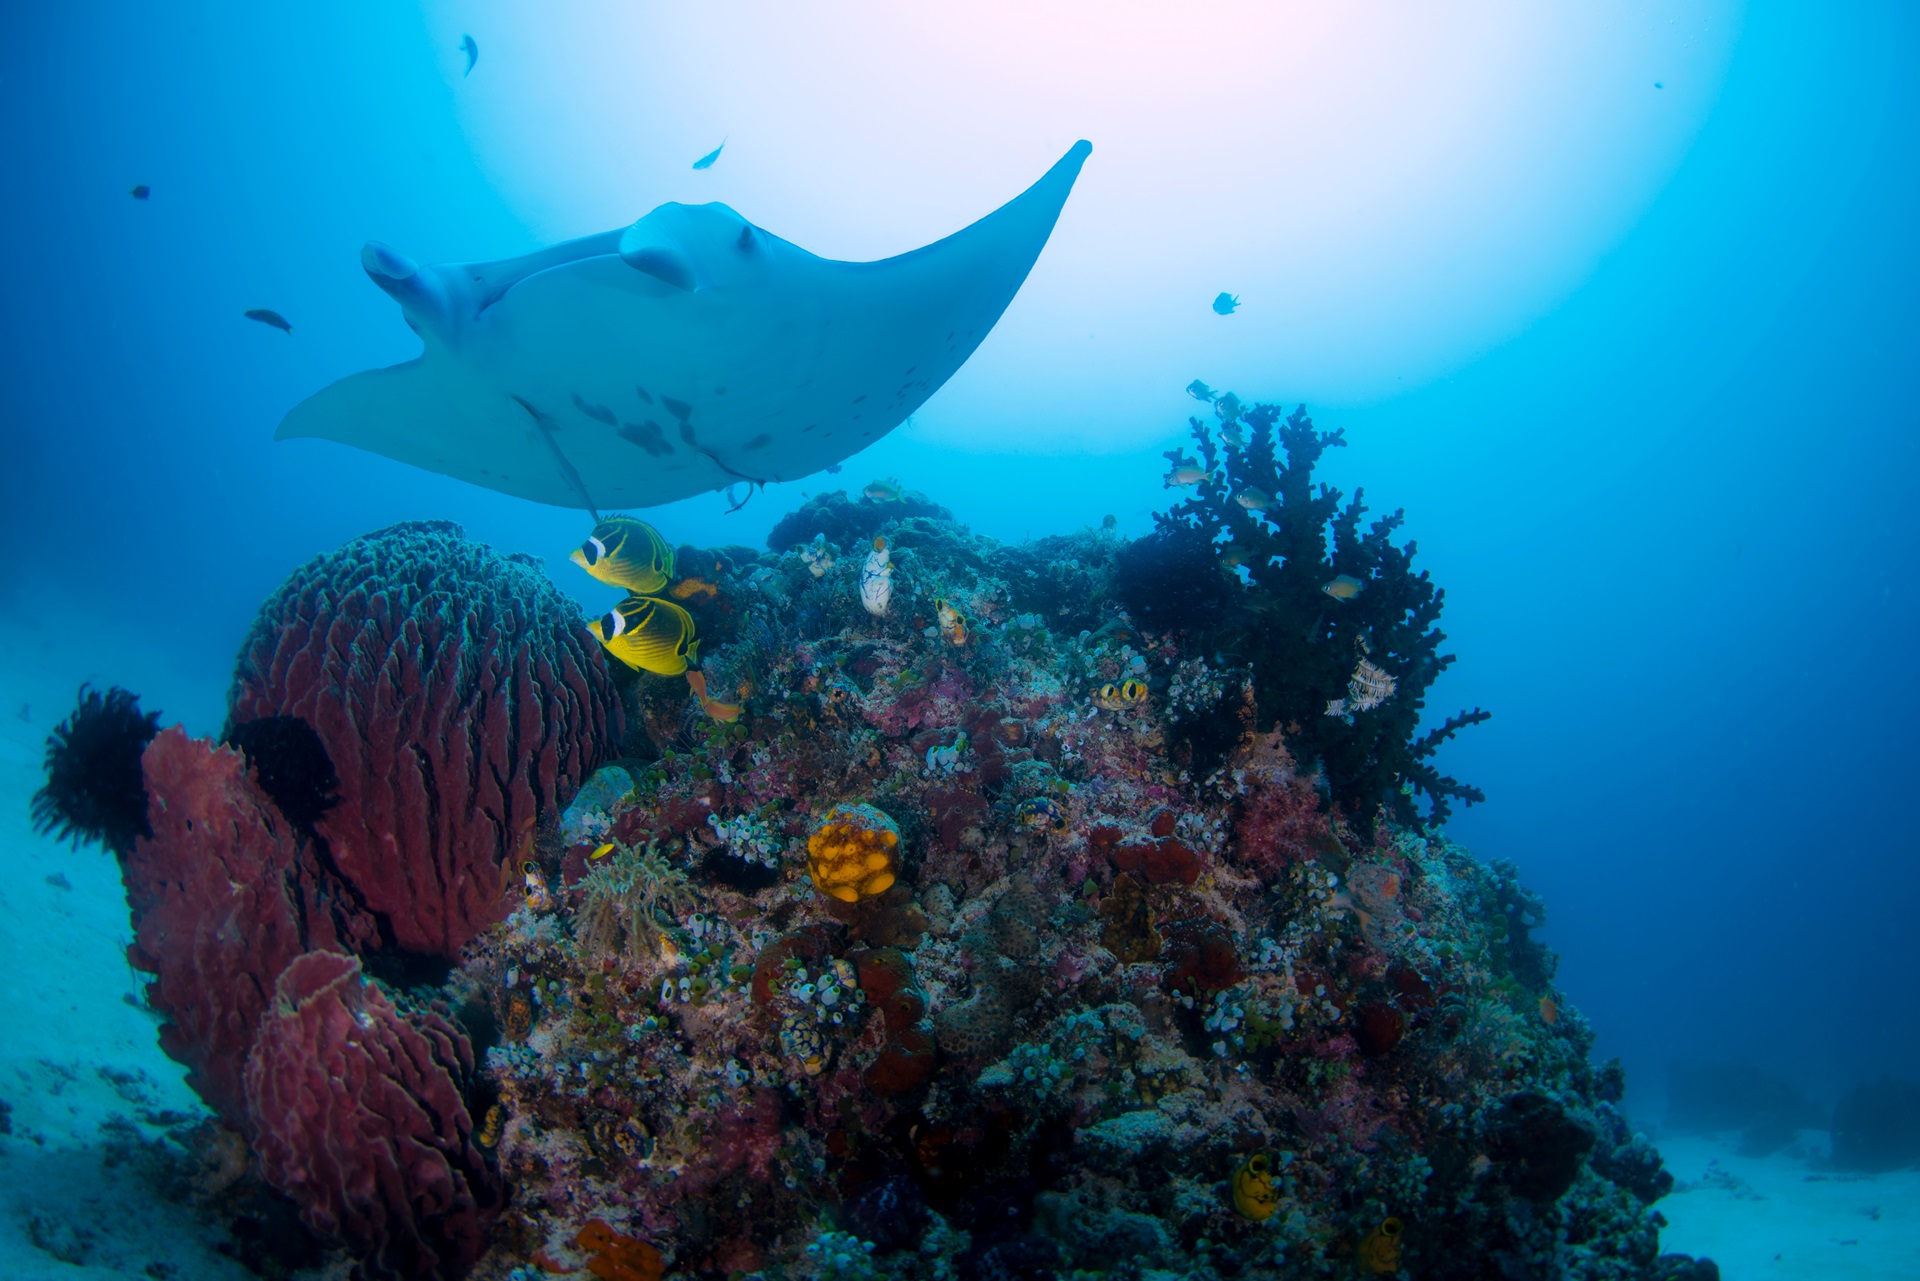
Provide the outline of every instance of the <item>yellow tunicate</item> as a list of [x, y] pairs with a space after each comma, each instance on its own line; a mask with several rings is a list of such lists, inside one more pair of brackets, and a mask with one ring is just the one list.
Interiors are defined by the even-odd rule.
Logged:
[[1261, 1154], [1252, 1157], [1237, 1169], [1231, 1180], [1232, 1197], [1236, 1208], [1244, 1217], [1257, 1222], [1264, 1221], [1277, 1210], [1278, 1196], [1272, 1185], [1269, 1157]]
[[842, 902], [853, 903], [882, 894], [897, 880], [899, 833], [891, 818], [869, 805], [836, 806], [808, 839], [808, 869], [817, 890]]

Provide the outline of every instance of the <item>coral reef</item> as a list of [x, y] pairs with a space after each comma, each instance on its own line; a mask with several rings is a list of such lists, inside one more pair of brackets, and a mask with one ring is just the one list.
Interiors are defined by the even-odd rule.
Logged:
[[[1324, 450], [1345, 445], [1341, 430], [1319, 431], [1302, 408], [1283, 418], [1280, 407], [1262, 403], [1244, 409], [1230, 392], [1214, 401], [1216, 424], [1189, 420], [1197, 458], [1194, 494], [1157, 519], [1157, 532], [1127, 549], [1120, 596], [1142, 629], [1175, 634], [1200, 654], [1249, 670], [1260, 724], [1284, 724], [1294, 752], [1321, 765], [1332, 797], [1351, 821], [1369, 829], [1381, 805], [1401, 824], [1421, 821], [1412, 792], [1429, 798], [1428, 821], [1443, 824], [1453, 800], [1475, 803], [1483, 793], [1437, 771], [1430, 758], [1457, 731], [1490, 715], [1475, 708], [1420, 734], [1426, 691], [1453, 660], [1436, 625], [1445, 593], [1412, 567], [1416, 544], [1393, 541], [1405, 518], [1399, 510], [1362, 529], [1363, 490], [1342, 507], [1342, 492], [1312, 478]], [[1224, 745], [1195, 741], [1201, 760]]]
[[337, 779], [338, 800], [315, 817], [331, 866], [349, 883], [391, 948], [451, 958], [475, 934], [506, 915], [517, 868], [542, 817], [556, 812], [591, 771], [614, 754], [621, 732], [620, 704], [606, 662], [575, 607], [526, 559], [498, 556], [445, 522], [411, 522], [368, 535], [305, 565], [264, 605], [241, 652], [230, 700], [230, 736], [244, 740], [249, 722], [294, 717], [312, 728]]
[[[1543, 909], [1509, 868], [1488, 868], [1432, 830], [1327, 801], [1329, 769], [1212, 643], [1178, 627], [1138, 631], [1122, 608], [1129, 552], [1100, 531], [1056, 541], [1046, 562], [919, 513], [819, 538], [813, 526], [776, 536], [774, 553], [716, 568], [715, 589], [742, 621], [704, 660], [714, 685], [749, 690], [738, 720], [714, 724], [684, 694], [678, 739], [604, 796], [605, 832], [578, 829], [551, 912], [523, 908], [477, 941], [456, 982], [488, 996], [507, 1034], [485, 1057], [504, 1115], [496, 1155], [516, 1193], [496, 1240], [509, 1259], [555, 1257], [592, 1218], [659, 1251], [668, 1272], [741, 1276], [979, 1278], [1159, 1271], [1198, 1278], [1334, 1274], [1664, 1276], [1652, 1203], [1671, 1186], [1655, 1152], [1618, 1115], [1618, 1068], [1590, 1065], [1591, 1029], [1552, 982], [1553, 958], [1533, 933]], [[861, 542], [887, 540], [892, 598], [884, 615], [861, 603]], [[1421, 683], [1402, 670], [1386, 705]], [[1084, 573], [1099, 586], [1053, 594]]]
[[[1275, 436], [1276, 410], [1231, 406], [1228, 489], [1201, 432], [1201, 496], [1137, 544], [1099, 529], [1003, 548], [878, 483], [857, 503], [829, 495], [777, 531], [770, 553], [677, 551], [704, 641], [699, 683], [623, 677], [639, 729], [628, 756], [599, 772], [622, 718], [600, 650], [519, 566], [468, 551], [443, 527], [401, 527], [313, 564], [272, 602], [242, 657], [230, 751], [163, 734], [148, 751], [149, 835], [134, 842], [127, 880], [175, 1048], [313, 1229], [351, 1246], [365, 1275], [834, 1277], [961, 1281], [1095, 1276], [1663, 1279], [1711, 1275], [1660, 1250], [1656, 1202], [1673, 1182], [1622, 1116], [1619, 1066], [1591, 1063], [1592, 1030], [1555, 980], [1537, 896], [1444, 837], [1445, 801], [1472, 795], [1426, 763], [1441, 737], [1413, 738], [1420, 698], [1439, 670], [1438, 593], [1389, 536], [1307, 480], [1326, 438], [1298, 414]], [[876, 547], [887, 549], [885, 610], [861, 581]], [[425, 733], [427, 706], [448, 717], [446, 742]], [[1232, 537], [1242, 582], [1211, 539]], [[203, 1008], [174, 993], [219, 989]], [[407, 969], [409, 952], [451, 963]]]
[[[128, 961], [154, 977], [144, 996], [161, 1019], [162, 1048], [189, 1067], [189, 1082], [253, 1155], [265, 1183], [294, 1201], [311, 1230], [354, 1251], [361, 1276], [461, 1275], [484, 1250], [502, 1192], [467, 1103], [489, 1101], [466, 1030], [412, 996], [396, 1001], [362, 977], [361, 966], [401, 987], [441, 982], [465, 943], [520, 901], [552, 900], [534, 854], [540, 834], [556, 839], [561, 809], [596, 763], [614, 751], [624, 711], [608, 665], [568, 602], [527, 564], [464, 541], [452, 525], [405, 525], [370, 536], [301, 569], [263, 610], [239, 662], [225, 747], [190, 739], [177, 728], [161, 733], [124, 690], [90, 696], [48, 744], [49, 780], [36, 816], [78, 837], [98, 838], [118, 855], [135, 931]], [[494, 1035], [484, 1006], [462, 1000], [477, 1033]]]

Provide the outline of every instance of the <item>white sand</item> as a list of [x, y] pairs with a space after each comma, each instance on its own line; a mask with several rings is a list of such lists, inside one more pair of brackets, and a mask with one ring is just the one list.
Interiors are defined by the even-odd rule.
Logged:
[[[213, 1234], [188, 1204], [161, 1199], [148, 1163], [124, 1155], [167, 1131], [139, 1119], [167, 1111], [201, 1113], [180, 1068], [159, 1051], [154, 1017], [123, 1000], [135, 990], [124, 956], [129, 922], [115, 859], [98, 847], [59, 845], [32, 832], [27, 806], [41, 782], [45, 736], [73, 708], [81, 681], [124, 684], [198, 733], [218, 730], [223, 691], [165, 669], [148, 656], [105, 656], [64, 622], [57, 630], [11, 612], [0, 624], [0, 975], [6, 976], [0, 1018], [0, 1099], [11, 1105], [11, 1134], [0, 1138], [0, 1277], [76, 1280], [111, 1277], [239, 1279], [254, 1275], [211, 1249]], [[70, 619], [65, 611], [45, 611], [38, 616]], [[102, 1123], [124, 1117], [119, 1131]]]
[[1920, 1276], [1920, 1169], [1873, 1176], [1837, 1173], [1823, 1169], [1825, 1131], [1804, 1131], [1798, 1144], [1767, 1158], [1738, 1156], [1736, 1134], [1663, 1138], [1657, 1146], [1682, 1188], [1657, 1205], [1671, 1225], [1662, 1235], [1663, 1249], [1714, 1258], [1726, 1281], [1913, 1281]]

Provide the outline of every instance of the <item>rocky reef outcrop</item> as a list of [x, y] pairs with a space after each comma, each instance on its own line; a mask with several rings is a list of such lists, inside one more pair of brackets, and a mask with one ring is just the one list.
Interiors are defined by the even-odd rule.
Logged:
[[[1485, 865], [1445, 836], [1446, 803], [1479, 795], [1433, 767], [1436, 750], [1479, 711], [1421, 730], [1424, 694], [1442, 670], [1438, 588], [1412, 569], [1397, 515], [1360, 533], [1361, 506], [1307, 482], [1327, 436], [1304, 416], [1229, 402], [1168, 479], [1196, 490], [1149, 538], [1130, 543], [1103, 528], [1002, 547], [889, 484], [813, 500], [766, 550], [680, 548], [674, 585], [704, 640], [696, 680], [615, 673], [550, 585], [432, 525], [385, 531], [305, 568], [269, 605], [242, 655], [227, 749], [166, 732], [145, 749], [146, 822], [124, 862], [152, 998], [204, 1098], [249, 1140], [259, 1171], [367, 1276], [899, 1277], [935, 1281], [1096, 1276], [1706, 1278], [1713, 1265], [1660, 1254], [1657, 1202], [1673, 1182], [1621, 1113], [1620, 1067], [1590, 1061], [1593, 1037], [1535, 932], [1545, 909], [1508, 864]], [[888, 593], [879, 611], [861, 576], [884, 547]]]

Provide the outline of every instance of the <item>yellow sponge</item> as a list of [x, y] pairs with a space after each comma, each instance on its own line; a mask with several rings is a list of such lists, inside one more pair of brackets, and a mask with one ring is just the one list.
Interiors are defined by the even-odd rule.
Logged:
[[811, 877], [818, 891], [850, 904], [882, 894], [897, 880], [899, 833], [893, 819], [869, 805], [836, 806], [808, 838], [808, 864]]

